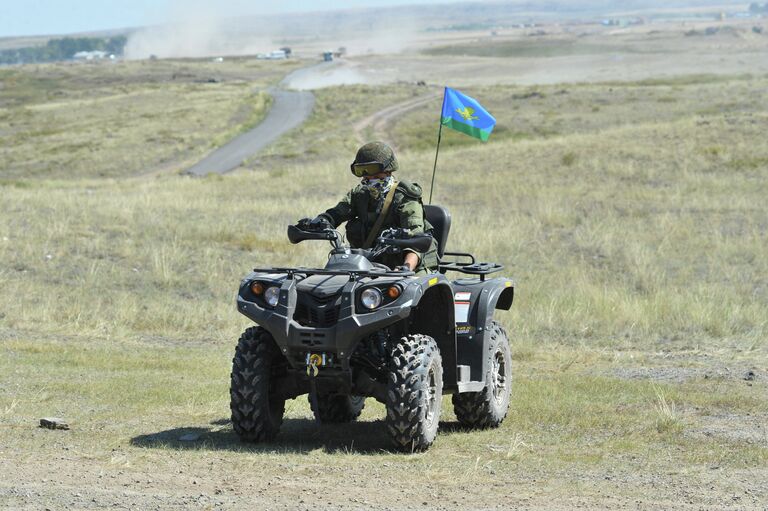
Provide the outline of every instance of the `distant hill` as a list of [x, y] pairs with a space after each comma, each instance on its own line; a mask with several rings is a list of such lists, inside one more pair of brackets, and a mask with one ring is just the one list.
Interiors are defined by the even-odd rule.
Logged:
[[112, 37], [107, 38], [91, 37], [69, 37], [50, 39], [43, 45], [19, 48], [0, 50], [0, 64], [20, 64], [54, 62], [72, 59], [80, 52], [101, 52], [106, 55], [122, 55], [128, 38], [122, 35]]
[[44, 46], [52, 39], [60, 39], [64, 37], [75, 38], [92, 38], [107, 39], [115, 37], [123, 36], [127, 37], [138, 29], [134, 28], [121, 28], [110, 30], [98, 30], [83, 32], [64, 34], [31, 35], [27, 36], [0, 37], [0, 50], [27, 48]]

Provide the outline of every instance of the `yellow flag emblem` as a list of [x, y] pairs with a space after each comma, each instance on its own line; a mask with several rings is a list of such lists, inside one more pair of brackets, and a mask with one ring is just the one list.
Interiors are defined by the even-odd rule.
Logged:
[[478, 120], [480, 118], [474, 115], [474, 109], [470, 107], [465, 107], [462, 109], [456, 109], [456, 112], [466, 121]]

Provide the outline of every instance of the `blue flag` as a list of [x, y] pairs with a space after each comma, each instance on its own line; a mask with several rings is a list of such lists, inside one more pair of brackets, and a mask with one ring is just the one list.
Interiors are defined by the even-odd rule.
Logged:
[[453, 89], [445, 87], [441, 118], [441, 124], [481, 140], [487, 141], [496, 123], [495, 118], [480, 105], [476, 100]]

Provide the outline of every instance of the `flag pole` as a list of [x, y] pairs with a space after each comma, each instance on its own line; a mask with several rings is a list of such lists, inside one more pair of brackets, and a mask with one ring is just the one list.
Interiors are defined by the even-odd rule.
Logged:
[[436, 152], [431, 183], [429, 199], [428, 204], [431, 204], [434, 186], [435, 176], [440, 144], [441, 139], [442, 125], [442, 113], [445, 103], [446, 94], [444, 88], [444, 94], [441, 109], [439, 126], [437, 142]]

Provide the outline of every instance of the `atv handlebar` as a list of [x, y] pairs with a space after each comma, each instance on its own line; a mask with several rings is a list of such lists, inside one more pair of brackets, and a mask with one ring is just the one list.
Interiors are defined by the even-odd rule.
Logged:
[[402, 249], [406, 248], [415, 250], [419, 252], [426, 252], [431, 246], [432, 240], [432, 236], [426, 234], [422, 235], [421, 234], [408, 238], [388, 238], [382, 237], [377, 240], [380, 243], [387, 246], [393, 246]]
[[[413, 235], [406, 229], [391, 228], [384, 230], [376, 240], [376, 246], [366, 251], [367, 256], [373, 259], [387, 252], [399, 252], [403, 249], [410, 249], [425, 253], [431, 247], [433, 236], [421, 233]], [[289, 241], [293, 244], [308, 240], [323, 240], [330, 241], [335, 250], [344, 249], [340, 233], [335, 229], [328, 227], [316, 227], [311, 224], [308, 219], [302, 219], [295, 225], [289, 225], [287, 232]]]

